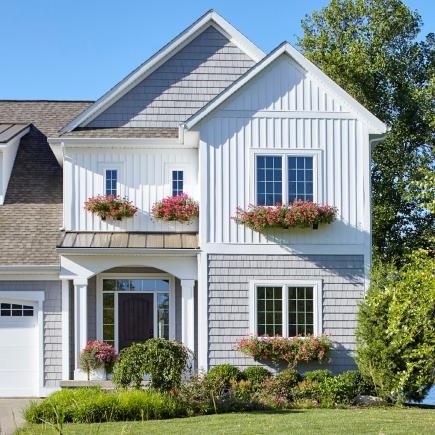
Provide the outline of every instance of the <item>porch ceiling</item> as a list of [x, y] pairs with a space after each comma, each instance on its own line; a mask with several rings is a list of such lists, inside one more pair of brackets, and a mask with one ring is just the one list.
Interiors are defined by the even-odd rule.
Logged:
[[65, 232], [56, 248], [112, 248], [116, 249], [135, 248], [166, 249], [198, 249], [198, 234], [185, 232], [183, 233], [166, 233], [144, 232]]

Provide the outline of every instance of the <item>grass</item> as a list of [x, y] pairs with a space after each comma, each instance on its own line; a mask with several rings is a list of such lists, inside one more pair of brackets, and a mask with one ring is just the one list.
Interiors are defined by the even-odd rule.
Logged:
[[[435, 410], [418, 408], [373, 408], [369, 409], [319, 409], [266, 412], [237, 413], [155, 421], [106, 423], [96, 424], [65, 424], [61, 434], [132, 434], [136, 433], [157, 434], [235, 434], [239, 435], [256, 434], [290, 434], [295, 435], [324, 434], [396, 434], [435, 434]], [[21, 434], [30, 434], [34, 435], [56, 433], [51, 427], [42, 425], [28, 425], [17, 432]]]

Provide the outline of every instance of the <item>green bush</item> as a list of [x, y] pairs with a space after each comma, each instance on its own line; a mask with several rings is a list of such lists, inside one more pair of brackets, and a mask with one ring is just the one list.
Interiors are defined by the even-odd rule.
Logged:
[[159, 391], [168, 391], [180, 385], [183, 373], [188, 369], [190, 354], [187, 348], [178, 342], [159, 338], [154, 338], [140, 344], [134, 344], [123, 350], [120, 355], [119, 359], [114, 368], [114, 383], [119, 386], [124, 388], [133, 387], [140, 390], [145, 374], [150, 374], [150, 386]]
[[325, 400], [330, 401], [335, 404], [350, 404], [357, 395], [366, 394], [373, 394], [373, 388], [368, 384], [366, 382], [359, 371], [348, 371], [334, 377], [324, 379], [324, 381], [319, 384], [320, 390], [320, 400]]
[[224, 364], [213, 367], [206, 375], [206, 379], [211, 382], [216, 384], [223, 383], [224, 388], [230, 388], [231, 382], [235, 381], [239, 381], [242, 377], [241, 371], [237, 367], [230, 364]]
[[325, 379], [333, 377], [333, 375], [331, 371], [326, 369], [324, 370], [316, 370], [308, 372], [304, 374], [304, 379], [307, 381], [312, 381], [323, 382]]
[[260, 366], [251, 366], [244, 369], [242, 375], [245, 380], [249, 381], [254, 389], [260, 388], [264, 381], [272, 377], [272, 373], [264, 367]]
[[301, 380], [301, 376], [295, 369], [287, 368], [272, 378], [265, 380], [263, 384], [263, 392], [267, 403], [272, 403], [282, 399], [288, 401], [292, 400], [294, 396], [294, 388]]
[[187, 416], [187, 409], [183, 402], [167, 394], [154, 391], [131, 391], [105, 392], [95, 388], [61, 390], [39, 403], [32, 402], [24, 413], [26, 421], [30, 423], [49, 423], [60, 427], [64, 423], [72, 422], [77, 423], [89, 423], [119, 421], [161, 419]]
[[307, 399], [320, 401], [322, 396], [322, 390], [319, 381], [315, 380], [304, 379], [295, 387], [293, 391], [295, 400], [302, 400]]
[[402, 401], [411, 400], [421, 400], [435, 381], [435, 372], [434, 368], [435, 350], [435, 257], [426, 251], [419, 251], [404, 259], [405, 264], [400, 270], [391, 265], [377, 264], [372, 271], [371, 285], [366, 298], [360, 306], [357, 333], [357, 363], [364, 377], [372, 382], [376, 387], [377, 394], [385, 399]]

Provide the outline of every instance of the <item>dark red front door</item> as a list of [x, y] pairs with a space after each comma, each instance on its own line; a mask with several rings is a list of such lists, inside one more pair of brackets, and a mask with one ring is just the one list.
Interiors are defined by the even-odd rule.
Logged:
[[153, 337], [154, 333], [153, 328], [153, 294], [124, 293], [126, 294], [118, 293], [118, 321], [119, 351], [135, 342], [140, 343], [148, 339]]

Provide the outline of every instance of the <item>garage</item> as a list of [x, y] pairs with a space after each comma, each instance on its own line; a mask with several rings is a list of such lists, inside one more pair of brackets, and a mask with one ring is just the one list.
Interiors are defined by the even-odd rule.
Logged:
[[40, 302], [10, 297], [6, 297], [0, 291], [0, 397], [30, 397], [39, 395], [40, 381], [40, 338], [39, 318], [40, 314]]

